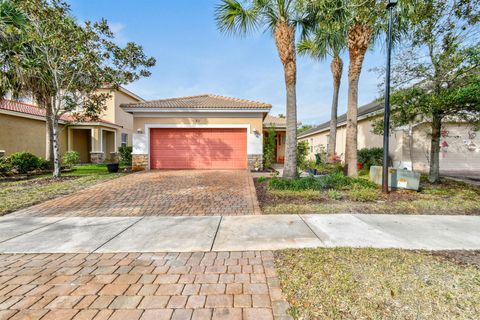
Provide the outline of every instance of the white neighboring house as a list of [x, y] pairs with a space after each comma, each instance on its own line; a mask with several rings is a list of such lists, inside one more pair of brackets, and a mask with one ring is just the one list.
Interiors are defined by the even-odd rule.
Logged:
[[[440, 162], [440, 171], [445, 174], [454, 173], [480, 173], [480, 134], [479, 129], [468, 123], [459, 121], [445, 121], [442, 126]], [[389, 153], [395, 167], [411, 169], [426, 173], [429, 169], [430, 147], [430, 137], [431, 127], [429, 122], [421, 122], [408, 126], [394, 129], [390, 136], [390, 144]], [[376, 101], [363, 106], [358, 109], [358, 149], [383, 146], [383, 137], [373, 133], [373, 122], [383, 115], [383, 102]], [[329, 121], [304, 132], [298, 136], [298, 141], [307, 141], [309, 145], [309, 158], [314, 160], [314, 156], [322, 148], [327, 149], [330, 123]], [[344, 160], [346, 137], [346, 113], [337, 118], [337, 135], [336, 154]]]

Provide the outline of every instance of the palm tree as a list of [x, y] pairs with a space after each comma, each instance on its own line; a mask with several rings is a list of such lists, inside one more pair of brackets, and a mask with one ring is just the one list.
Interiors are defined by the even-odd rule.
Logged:
[[323, 60], [330, 56], [332, 59], [330, 66], [333, 78], [333, 83], [334, 89], [331, 110], [330, 131], [327, 152], [327, 161], [332, 162], [335, 156], [336, 144], [337, 120], [338, 100], [342, 74], [343, 72], [343, 62], [340, 56], [346, 47], [346, 31], [344, 22], [341, 14], [335, 14], [335, 16], [325, 16], [323, 10], [317, 17], [317, 26], [309, 36], [301, 40], [298, 45], [298, 50], [300, 54], [306, 54], [317, 60]]
[[[358, 91], [359, 80], [366, 52], [375, 42], [386, 29], [387, 23], [386, 3], [382, 0], [342, 0], [342, 10], [345, 10], [347, 27], [347, 46], [349, 54], [348, 87], [347, 119], [346, 128], [346, 149], [345, 158], [348, 168], [348, 176], [357, 176], [357, 150], [358, 146], [357, 139]], [[415, 0], [404, 0], [399, 3], [396, 12], [396, 18], [393, 37], [396, 41], [407, 29], [408, 21], [414, 14]], [[327, 2], [336, 0], [326, 0]]]
[[284, 74], [286, 89], [286, 106], [287, 120], [286, 143], [284, 177], [293, 178], [297, 176], [297, 160], [296, 156], [297, 140], [296, 75], [296, 61], [295, 34], [299, 25], [305, 21], [299, 12], [297, 5], [297, 0], [251, 0], [245, 5], [236, 0], [221, 0], [221, 2], [216, 8], [216, 13], [215, 13], [217, 25], [220, 31], [225, 33], [243, 35], [256, 30], [262, 27], [268, 30], [272, 33], [278, 53], [284, 69]]

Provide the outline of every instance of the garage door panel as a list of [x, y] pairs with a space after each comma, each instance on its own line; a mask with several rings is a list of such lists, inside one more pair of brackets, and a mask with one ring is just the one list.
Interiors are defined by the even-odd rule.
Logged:
[[150, 165], [152, 169], [246, 169], [247, 148], [246, 147], [246, 129], [202, 128], [175, 129], [169, 128], [163, 128], [159, 129], [151, 129], [150, 134]]

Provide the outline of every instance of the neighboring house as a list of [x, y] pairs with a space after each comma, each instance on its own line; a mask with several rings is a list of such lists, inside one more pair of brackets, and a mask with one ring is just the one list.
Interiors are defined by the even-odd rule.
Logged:
[[[61, 155], [66, 151], [79, 151], [81, 162], [89, 162], [98, 163], [115, 158], [119, 147], [123, 145], [131, 145], [133, 129], [133, 116], [120, 109], [120, 104], [143, 101], [144, 100], [129, 91], [121, 87], [117, 90], [102, 89], [101, 92], [109, 92], [111, 96], [107, 101], [106, 110], [98, 121], [75, 122], [73, 118], [68, 115], [63, 115], [59, 122], [61, 131], [59, 138]], [[0, 149], [7, 155], [16, 152], [27, 151], [44, 158], [47, 152], [46, 141], [46, 129], [45, 110], [34, 105], [16, 101], [1, 99], [0, 104]]]
[[286, 130], [286, 118], [284, 117], [267, 115], [263, 122], [263, 129], [264, 139], [268, 136], [269, 129], [273, 127], [275, 131], [275, 136], [276, 144], [275, 155], [276, 163], [284, 164], [285, 158], [285, 152]]
[[[464, 122], [454, 121], [443, 123], [442, 128], [440, 163], [440, 172], [457, 172], [480, 171], [480, 132], [470, 124]], [[394, 166], [424, 172], [428, 171], [429, 167], [430, 147], [430, 124], [426, 122], [421, 122], [412, 125], [394, 129], [390, 136], [390, 144], [389, 153]], [[383, 146], [383, 136], [374, 134], [372, 124], [378, 117], [383, 116], [383, 102], [376, 101], [358, 108], [358, 149]], [[302, 133], [298, 137], [298, 141], [307, 141], [309, 145], [309, 158], [314, 159], [315, 154], [327, 149], [330, 122], [326, 122]], [[337, 136], [336, 153], [344, 160], [346, 137], [346, 113], [337, 118]]]
[[270, 104], [209, 94], [122, 104], [122, 109], [133, 115], [135, 132], [133, 136], [133, 170], [156, 169], [250, 169], [262, 166], [263, 156], [263, 121], [271, 108]]

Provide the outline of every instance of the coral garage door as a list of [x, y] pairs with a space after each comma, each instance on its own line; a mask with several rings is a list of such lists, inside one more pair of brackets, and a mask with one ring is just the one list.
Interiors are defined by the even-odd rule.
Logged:
[[152, 128], [150, 131], [150, 169], [247, 169], [247, 129], [227, 128]]

